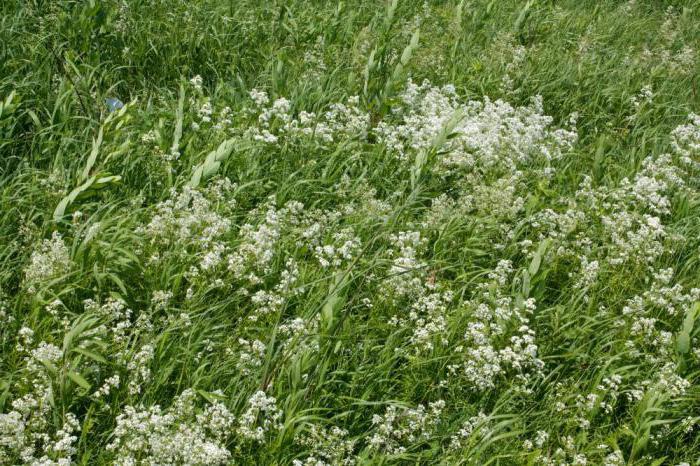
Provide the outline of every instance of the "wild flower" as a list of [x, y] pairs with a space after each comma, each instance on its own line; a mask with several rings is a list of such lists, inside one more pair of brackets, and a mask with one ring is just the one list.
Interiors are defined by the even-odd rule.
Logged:
[[592, 286], [595, 282], [598, 276], [600, 268], [600, 263], [596, 260], [591, 261], [585, 256], [580, 257], [581, 265], [581, 271], [579, 277], [577, 281], [574, 285], [575, 288], [582, 289], [586, 289]]
[[299, 434], [294, 438], [296, 443], [306, 448], [308, 456], [304, 461], [294, 460], [294, 465], [336, 465], [351, 466], [357, 463], [353, 455], [356, 442], [348, 438], [350, 433], [346, 430], [337, 426], [332, 426], [329, 428], [316, 424], [311, 424], [303, 433]]
[[[282, 216], [274, 206], [270, 206], [265, 214], [264, 221], [256, 227], [248, 222], [240, 228], [239, 235], [241, 242], [236, 250], [227, 257], [228, 269], [238, 278], [242, 278], [250, 268], [261, 273], [270, 273], [269, 265], [274, 255], [274, 247], [280, 235]], [[251, 281], [257, 281], [258, 277], [253, 274]], [[287, 212], [283, 210], [282, 217]]]
[[639, 216], [627, 211], [617, 212], [614, 216], [602, 216], [601, 221], [610, 239], [610, 249], [608, 255], [608, 262], [612, 265], [620, 265], [630, 262], [638, 264], [651, 263], [664, 253], [662, 241], [666, 233], [660, 218], [646, 214]]
[[690, 382], [677, 373], [677, 366], [672, 363], [667, 363], [662, 367], [657, 376], [655, 382], [655, 389], [666, 396], [673, 397], [678, 397], [684, 395], [687, 389], [691, 386]]
[[505, 93], [510, 95], [514, 94], [516, 90], [514, 86], [515, 75], [526, 59], [527, 49], [520, 45], [512, 46], [512, 60], [505, 65], [505, 72], [503, 75], [501, 82], [501, 90]]
[[195, 75], [194, 77], [190, 79], [190, 83], [196, 91], [197, 91], [201, 92], [202, 90], [203, 78], [199, 75]]
[[320, 318], [318, 315], [314, 317], [306, 319], [301, 317], [297, 317], [286, 321], [282, 323], [278, 326], [278, 330], [281, 336], [285, 338], [282, 344], [285, 354], [292, 355], [303, 355], [318, 351], [319, 347], [317, 338]]
[[651, 85], [647, 84], [641, 88], [638, 94], [635, 95], [630, 98], [630, 102], [635, 110], [635, 111], [639, 111], [640, 107], [651, 104], [654, 96]]
[[141, 464], [191, 464], [212, 465], [225, 464], [230, 461], [231, 454], [226, 448], [224, 440], [233, 425], [234, 419], [230, 412], [220, 403], [212, 403], [202, 410], [197, 407], [196, 402], [198, 397], [194, 390], [188, 389], [175, 398], [171, 407], [165, 410], [158, 406], [140, 409], [127, 405], [116, 419], [116, 426], [111, 443], [107, 446], [108, 450], [114, 452], [114, 463], [120, 465]]
[[282, 96], [274, 101], [268, 107], [269, 99], [265, 93], [254, 89], [249, 93], [254, 103], [253, 115], [257, 114], [258, 125], [249, 127], [243, 135], [265, 144], [276, 145], [284, 141], [292, 142], [311, 138], [321, 143], [333, 143], [338, 139], [356, 138], [363, 139], [367, 137], [370, 117], [367, 113], [360, 109], [358, 96], [351, 97], [344, 103], [339, 102], [331, 104], [326, 111], [320, 114], [303, 110], [299, 112], [297, 117], [293, 116], [291, 102]]
[[502, 101], [493, 102], [486, 98], [483, 102], [470, 101], [462, 105], [453, 88], [447, 86], [440, 88], [434, 87], [427, 81], [419, 86], [409, 81], [401, 97], [405, 106], [396, 109], [396, 115], [401, 119], [396, 125], [382, 120], [375, 130], [378, 139], [401, 159], [407, 159], [409, 151], [413, 153], [431, 148], [441, 132], [449, 129], [455, 136], [447, 145], [442, 163], [449, 168], [496, 167], [505, 167], [512, 169], [519, 163], [538, 158], [552, 160], [560, 157], [562, 153], [570, 148], [577, 137], [575, 131], [551, 130], [552, 118], [542, 115], [541, 98], [534, 98], [531, 107], [515, 108]]
[[413, 447], [430, 438], [440, 421], [445, 404], [442, 399], [425, 405], [419, 405], [415, 408], [408, 408], [389, 405], [383, 415], [375, 414], [372, 418], [372, 423], [375, 427], [375, 432], [369, 440], [369, 445], [371, 449], [395, 455], [406, 452], [409, 447]]
[[209, 101], [205, 101], [198, 109], [198, 114], [202, 124], [211, 122], [211, 118], [213, 111], [211, 103]]
[[271, 396], [267, 396], [264, 391], [257, 391], [250, 397], [246, 411], [239, 417], [238, 426], [236, 432], [244, 439], [255, 442], [262, 443], [271, 432], [282, 428], [282, 422], [283, 412], [277, 407], [275, 398]]
[[[109, 337], [117, 349], [125, 348], [130, 338], [130, 332], [134, 324], [132, 321], [133, 312], [122, 299], [109, 298], [103, 303], [99, 303], [91, 299], [86, 299], [83, 303], [83, 307], [86, 312], [95, 314], [109, 324], [102, 328]], [[125, 361], [126, 354], [118, 350], [114, 355], [117, 360], [121, 362]]]
[[604, 461], [604, 466], [620, 466], [625, 464], [624, 456], [620, 450], [615, 450], [605, 456]]
[[[28, 348], [31, 343], [31, 335], [25, 330], [22, 345], [27, 345], [20, 382], [31, 388], [25, 395], [13, 400], [7, 413], [0, 414], [0, 461], [10, 463], [20, 462], [24, 464], [71, 464], [76, 451], [77, 437], [74, 433], [80, 430], [80, 425], [75, 415], [70, 412], [59, 413], [55, 411], [52, 401], [54, 397], [52, 373], [48, 368], [63, 366], [63, 350], [53, 344], [42, 341], [33, 350]], [[61, 427], [55, 428], [55, 420], [62, 421]]]
[[409, 231], [407, 232], [400, 232], [391, 236], [390, 240], [392, 247], [388, 252], [392, 257], [392, 262], [385, 281], [386, 286], [398, 297], [408, 296], [412, 295], [419, 296], [425, 291], [423, 286], [426, 264], [420, 261], [419, 257], [426, 242], [418, 231]]
[[151, 306], [157, 311], [166, 309], [170, 300], [172, 299], [173, 293], [169, 291], [157, 290], [153, 292], [151, 300]]
[[58, 232], [53, 232], [50, 240], [43, 240], [37, 249], [32, 252], [29, 263], [24, 270], [25, 280], [25, 285], [29, 293], [35, 293], [38, 286], [50, 279], [59, 277], [59, 276], [68, 272], [72, 266], [72, 262], [69, 250], [62, 237]]
[[488, 424], [490, 418], [480, 411], [477, 415], [471, 417], [464, 422], [459, 430], [451, 438], [449, 448], [453, 450], [458, 450], [462, 448], [476, 437], [482, 438], [489, 435]]
[[680, 125], [673, 130], [671, 134], [671, 146], [676, 154], [680, 156], [686, 165], [690, 165], [694, 163], [696, 167], [698, 162], [693, 162], [693, 156], [700, 153], [700, 115], [691, 113], [689, 116], [690, 123], [684, 125]]
[[99, 398], [104, 397], [109, 395], [113, 389], [117, 389], [120, 385], [120, 375], [116, 374], [108, 378], [107, 378], [103, 384], [93, 395], [95, 398]]
[[[172, 2], [168, 21], [157, 21], [157, 7], [114, 2], [100, 6], [98, 17], [112, 18], [82, 48], [116, 47], [110, 57], [146, 69], [161, 60], [159, 36], [144, 47], [124, 32], [141, 23], [152, 31], [207, 29], [211, 34], [185, 40], [173, 63], [188, 69], [215, 69], [209, 96], [199, 74], [185, 84], [184, 115], [173, 92], [152, 92], [115, 126], [108, 112], [93, 133], [77, 123], [100, 98], [100, 74], [77, 72], [92, 69], [90, 52], [63, 73], [26, 73], [28, 77], [51, 75], [46, 102], [62, 104], [43, 109], [41, 88], [24, 85], [20, 114], [14, 114], [13, 95], [0, 102], [0, 143], [10, 155], [1, 236], [10, 238], [0, 254], [0, 341], [7, 354], [0, 398], [0, 464], [213, 464], [290, 462], [300, 466], [350, 465], [366, 462], [475, 463], [493, 460], [561, 465], [678, 462], [691, 457], [698, 418], [692, 413], [700, 351], [694, 318], [700, 291], [694, 274], [700, 158], [700, 116], [692, 114], [665, 139], [645, 112], [674, 117], [656, 104], [692, 104], [689, 74], [696, 68], [695, 46], [687, 41], [694, 10], [668, 8], [655, 37], [621, 52], [602, 40], [617, 23], [606, 14], [585, 23], [568, 6], [533, 3], [505, 9], [497, 2], [483, 12], [467, 1], [441, 5], [388, 2], [384, 17], [363, 28], [352, 4], [313, 8], [221, 9], [216, 16], [198, 2]], [[89, 177], [107, 172], [122, 175], [122, 184], [84, 191], [71, 203], [71, 215], [48, 240], [39, 236], [56, 204]], [[240, 150], [193, 186], [191, 165], [202, 161], [215, 142], [232, 138]], [[8, 22], [37, 17], [42, 38], [76, 14], [49, 3], [46, 8], [29, 5]], [[210, 48], [221, 31], [241, 44], [260, 43], [223, 68]], [[630, 28], [653, 25], [656, 16], [630, 2], [600, 11], [621, 13]], [[543, 66], [556, 62], [545, 36], [562, 24], [573, 27], [561, 49], [568, 55], [557, 70]], [[479, 40], [492, 17], [513, 20], [518, 16], [513, 32], [498, 34], [480, 54]], [[407, 70], [439, 80], [453, 60], [459, 83], [403, 81]], [[481, 87], [517, 98], [517, 103], [472, 96]], [[282, 44], [279, 60], [261, 67], [256, 60]], [[331, 27], [317, 36], [310, 21], [329, 15]], [[604, 88], [599, 96], [564, 92], [561, 82], [578, 89]], [[420, 24], [421, 47], [400, 49]], [[33, 62], [18, 49], [8, 69]], [[626, 54], [625, 73], [604, 67]], [[454, 41], [441, 54], [433, 53], [444, 35]], [[233, 393], [209, 392], [222, 379]], [[268, 86], [240, 94], [245, 81]], [[27, 133], [36, 117], [53, 121]], [[66, 151], [87, 154], [83, 161], [64, 157]], [[523, 92], [538, 88], [552, 100], [532, 95]], [[237, 406], [235, 414], [220, 400], [227, 398]], [[39, 151], [17, 160], [24, 147]], [[272, 11], [281, 21], [259, 21]], [[10, 27], [14, 31], [32, 34], [32, 27]], [[145, 80], [126, 79], [126, 88]]]
[[253, 340], [251, 341], [241, 338], [237, 341], [240, 346], [239, 355], [237, 366], [244, 375], [248, 375], [254, 370], [262, 366], [263, 360], [267, 349], [265, 344], [259, 340]]
[[249, 91], [249, 95], [257, 107], [262, 107], [268, 103], [269, 99], [268, 94], [264, 91], [260, 91], [254, 88]]
[[333, 243], [315, 247], [315, 256], [322, 268], [332, 268], [337, 269], [352, 261], [359, 252], [361, 246], [361, 242], [351, 229], [343, 229], [333, 234], [332, 239]]
[[391, 323], [402, 328], [412, 329], [412, 334], [408, 341], [416, 355], [433, 352], [436, 344], [445, 347], [450, 343], [446, 337], [447, 331], [447, 321], [448, 307], [453, 299], [453, 293], [449, 291], [429, 293], [419, 297], [411, 306], [407, 314], [400, 314], [391, 318]]
[[510, 297], [504, 295], [500, 288], [507, 285], [509, 276], [512, 272], [512, 264], [508, 261], [501, 261], [489, 277], [491, 281], [479, 284], [480, 294], [468, 303], [473, 316], [467, 327], [464, 338], [464, 376], [471, 387], [478, 392], [495, 387], [499, 377], [510, 371], [520, 375], [526, 381], [540, 372], [545, 365], [537, 356], [538, 348], [535, 341], [535, 331], [529, 327], [529, 315], [535, 311], [535, 300], [531, 298], [525, 301], [522, 306], [517, 306]]
[[134, 354], [127, 365], [127, 369], [130, 373], [130, 378], [128, 387], [130, 395], [138, 394], [142, 392], [144, 384], [150, 381], [151, 373], [150, 364], [154, 356], [154, 346], [146, 344], [141, 347], [139, 351]]

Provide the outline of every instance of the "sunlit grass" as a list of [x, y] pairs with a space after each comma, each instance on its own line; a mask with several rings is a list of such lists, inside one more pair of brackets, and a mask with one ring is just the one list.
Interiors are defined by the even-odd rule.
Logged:
[[4, 1], [0, 13], [0, 463], [15, 464], [477, 464], [696, 464], [700, 453], [700, 325], [700, 196], [700, 96], [700, 8], [692, 2], [543, 1], [323, 2], [293, 1], [33, 1]]

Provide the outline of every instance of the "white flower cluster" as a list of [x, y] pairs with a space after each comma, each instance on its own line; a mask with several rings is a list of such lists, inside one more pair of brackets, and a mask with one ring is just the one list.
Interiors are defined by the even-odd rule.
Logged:
[[93, 397], [98, 398], [105, 397], [109, 395], [113, 390], [119, 388], [120, 384], [120, 377], [117, 373], [105, 380], [102, 386], [94, 393], [93, 392]]
[[[154, 268], [180, 266], [187, 284], [187, 307], [199, 283], [235, 292], [237, 314], [226, 352], [239, 375], [253, 381], [268, 356], [300, 364], [301, 379], [308, 382], [325, 336], [322, 316], [307, 314], [303, 295], [327, 278], [357, 263], [370, 266], [365, 283], [380, 293], [368, 297], [359, 286], [347, 309], [348, 322], [377, 318], [395, 327], [376, 325], [377, 333], [389, 329], [399, 365], [448, 358], [448, 376], [436, 388], [467, 388], [475, 397], [507, 385], [512, 393], [528, 395], [544, 367], [532, 322], [538, 302], [524, 289], [530, 276], [513, 265], [542, 253], [542, 267], [550, 266], [585, 304], [598, 305], [601, 323], [611, 322], [612, 343], [625, 349], [616, 361], [639, 364], [651, 374], [618, 376], [613, 366], [597, 383], [555, 399], [554, 410], [567, 416], [562, 427], [593, 435], [597, 416], [610, 418], [626, 407], [618, 399], [633, 405], [656, 391], [675, 403], [692, 388], [674, 346], [680, 321], [700, 298], [700, 290], [674, 282], [674, 270], [658, 266], [678, 237], [670, 220], [675, 192], [694, 188], [689, 178], [700, 150], [700, 116], [672, 133], [672, 153], [645, 158], [637, 172], [609, 187], [586, 176], [575, 193], [558, 198], [551, 189], [560, 160], [576, 139], [576, 130], [553, 129], [538, 97], [528, 107], [515, 107], [500, 101], [462, 102], [451, 85], [440, 88], [409, 83], [393, 112], [373, 130], [379, 144], [406, 166], [422, 151], [437, 155], [436, 176], [454, 188], [434, 198], [422, 217], [386, 222], [401, 191], [380, 199], [368, 181], [344, 176], [333, 188], [334, 208], [309, 208], [297, 200], [279, 204], [272, 196], [247, 212], [236, 211], [233, 185], [228, 179], [210, 180], [208, 188], [173, 190], [139, 231], [147, 238], [140, 245]], [[227, 447], [235, 440], [254, 450], [284, 429], [284, 414], [276, 399], [261, 390], [254, 393], [236, 419], [221, 402], [200, 407], [196, 392], [190, 388], [174, 399], [169, 408], [126, 406], [119, 417], [109, 448], [116, 464], [224, 464], [235, 460]], [[50, 367], [67, 368], [71, 352], [45, 341], [35, 344], [33, 329], [22, 327], [13, 348], [24, 357], [20, 393], [7, 414], [0, 414], [0, 463], [70, 464], [74, 459], [79, 423], [74, 416], [53, 411], [55, 379]], [[157, 345], [150, 338], [174, 316], [162, 316], [179, 307], [180, 293], [158, 289], [136, 303], [146, 302], [146, 310], [133, 312], [120, 298], [85, 300], [84, 312], [100, 322], [80, 335], [82, 339], [107, 348], [116, 368], [100, 366], [99, 355], [79, 372], [99, 384], [81, 395], [106, 409], [121, 396], [149, 395]], [[446, 453], [452, 456], [497, 433], [494, 419], [480, 412], [446, 435], [436, 436], [446, 402], [439, 401], [414, 408], [390, 404], [382, 415], [374, 415], [369, 436], [355, 440], [343, 427], [311, 424], [296, 439], [295, 466], [354, 464], [356, 444], [369, 447], [361, 453], [400, 455], [429, 443], [450, 439]], [[271, 102], [266, 93], [252, 90], [257, 125], [246, 134], [256, 140], [278, 145], [305, 138], [324, 144], [368, 136], [370, 120], [355, 98], [344, 104], [332, 104], [324, 114], [293, 113], [291, 102], [282, 98]], [[557, 436], [540, 430], [523, 442], [538, 464], [623, 464], [621, 451], [609, 449], [595, 457], [583, 455], [570, 431]], [[484, 261], [505, 257], [474, 287], [471, 276], [482, 264], [459, 276], [468, 281], [459, 292], [440, 279], [452, 273], [449, 241], [451, 224], [481, 240]], [[69, 248], [56, 232], [33, 252], [23, 275], [28, 291], [72, 269]], [[591, 291], [606, 284], [609, 273], [623, 269], [635, 271], [620, 276], [645, 288], [627, 293], [628, 283], [620, 283], [612, 302], [596, 303]], [[359, 256], [375, 224], [392, 229], [377, 261]], [[208, 100], [196, 102], [199, 123], [214, 124], [218, 113], [223, 130], [230, 124], [231, 109], [216, 110]], [[210, 363], [221, 345], [216, 331], [202, 340], [195, 362]], [[68, 318], [70, 307], [57, 300], [45, 307], [49, 316]], [[551, 198], [540, 211], [534, 189]], [[190, 309], [185, 308], [179, 319], [190, 323]], [[513, 73], [525, 51], [519, 50], [512, 67]], [[154, 132], [144, 138], [152, 143], [160, 137]], [[201, 79], [194, 79], [192, 85], [201, 93]], [[89, 347], [77, 347], [89, 357]], [[275, 339], [268, 340], [275, 322]]]
[[575, 398], [572, 405], [567, 406], [564, 401], [560, 401], [555, 404], [555, 408], [557, 412], [562, 413], [566, 412], [570, 424], [576, 428], [584, 431], [589, 429], [594, 418], [601, 413], [605, 415], [612, 415], [616, 404], [621, 392], [623, 380], [621, 376], [615, 374], [608, 377], [604, 377], [594, 390], [586, 395], [578, 394]]
[[355, 447], [355, 441], [348, 438], [350, 433], [346, 430], [336, 426], [328, 428], [315, 424], [311, 424], [307, 430], [295, 437], [295, 443], [307, 448], [307, 452], [308, 456], [303, 460], [293, 460], [293, 466], [351, 466], [357, 463], [353, 455], [353, 451]]
[[126, 466], [141, 464], [186, 464], [209, 465], [227, 464], [230, 459], [230, 452], [226, 449], [225, 440], [234, 423], [234, 417], [222, 403], [212, 403], [202, 410], [197, 409], [196, 401], [198, 397], [194, 390], [188, 389], [175, 399], [172, 406], [164, 411], [158, 405], [141, 410], [128, 405], [117, 418], [112, 442], [106, 448], [115, 453], [114, 464]]
[[501, 90], [505, 93], [510, 95], [515, 94], [516, 89], [515, 86], [515, 76], [526, 60], [527, 49], [519, 44], [517, 45], [511, 45], [509, 48], [512, 53], [512, 58], [505, 66], [505, 72], [503, 75], [501, 82]]
[[489, 418], [482, 411], [475, 416], [471, 417], [465, 421], [460, 429], [451, 437], [450, 446], [449, 448], [453, 450], [458, 450], [462, 448], [476, 437], [482, 438], [488, 435], [489, 431], [488, 426]]
[[[239, 233], [240, 243], [236, 251], [232, 252], [227, 258], [228, 270], [232, 272], [236, 278], [246, 277], [253, 284], [259, 283], [262, 279], [257, 275], [271, 272], [270, 265], [274, 256], [274, 248], [280, 236], [282, 226], [286, 218], [295, 217], [296, 213], [304, 207], [291, 204], [279, 210], [274, 205], [270, 205], [265, 213], [263, 222], [256, 226], [248, 222], [241, 227]], [[247, 277], [246, 274], [251, 268], [252, 270]], [[251, 213], [255, 215], [256, 211]]]
[[400, 232], [390, 237], [392, 248], [387, 252], [392, 256], [392, 263], [388, 272], [388, 276], [385, 282], [386, 287], [399, 297], [424, 293], [423, 281], [425, 272], [426, 264], [419, 259], [421, 253], [426, 243], [425, 238], [422, 238], [420, 232], [416, 231], [409, 231], [407, 232]]
[[187, 278], [194, 279], [200, 275], [213, 272], [223, 261], [228, 248], [221, 238], [231, 230], [230, 214], [236, 203], [230, 193], [236, 188], [227, 177], [213, 181], [206, 189], [195, 189], [187, 186], [178, 191], [173, 188], [168, 199], [156, 205], [156, 211], [147, 225], [139, 228], [137, 232], [144, 235], [149, 241], [144, 248], [152, 254], [148, 260], [149, 264], [156, 264], [171, 259], [192, 263], [187, 273]]
[[293, 318], [282, 323], [277, 327], [281, 338], [284, 338], [281, 345], [286, 354], [290, 355], [304, 355], [318, 351], [319, 347], [317, 335], [319, 327], [320, 315], [307, 319], [300, 317]]
[[690, 123], [681, 125], [674, 129], [671, 135], [671, 145], [675, 153], [680, 156], [682, 161], [687, 165], [695, 164], [696, 168], [700, 162], [694, 161], [692, 157], [700, 153], [700, 115], [694, 114], [689, 114]]
[[533, 100], [532, 106], [516, 108], [502, 101], [493, 102], [487, 99], [482, 102], [470, 101], [462, 105], [453, 86], [434, 87], [427, 80], [420, 85], [410, 82], [400, 96], [403, 106], [396, 107], [395, 114], [400, 120], [397, 125], [387, 121], [380, 122], [375, 130], [379, 140], [401, 159], [406, 159], [410, 152], [424, 151], [433, 148], [440, 135], [446, 131], [456, 136], [444, 142], [445, 155], [441, 162], [448, 167], [462, 167], [466, 168], [499, 166], [513, 169], [517, 164], [539, 159], [550, 161], [558, 158], [573, 145], [577, 138], [577, 132], [560, 129], [551, 130], [552, 118], [542, 114], [542, 103], [539, 97]]
[[582, 266], [578, 279], [579, 287], [590, 286], [595, 275], [606, 266], [618, 267], [627, 266], [649, 270], [653, 263], [668, 250], [667, 242], [679, 237], [668, 233], [664, 221], [670, 210], [672, 195], [682, 189], [687, 189], [688, 163], [679, 164], [677, 160], [692, 152], [693, 131], [679, 127], [674, 132], [674, 153], [645, 158], [640, 169], [632, 179], [623, 178], [617, 186], [593, 186], [593, 181], [589, 176], [584, 177], [574, 197], [561, 201], [564, 208], [560, 211], [548, 208], [536, 213], [530, 217], [529, 222], [537, 233], [538, 240], [551, 239], [557, 246], [551, 250], [555, 256], [576, 258]]
[[654, 95], [652, 90], [652, 86], [648, 84], [642, 87], [640, 91], [635, 95], [630, 98], [630, 102], [637, 113], [643, 106], [647, 106], [651, 104], [653, 100]]
[[167, 309], [169, 303], [173, 296], [173, 293], [169, 291], [157, 290], [153, 292], [151, 300], [151, 305], [155, 311], [159, 311]]
[[[156, 213], [143, 231], [151, 240], [161, 245], [176, 244], [180, 247], [189, 244], [194, 244], [203, 249], [211, 246], [215, 239], [227, 232], [231, 225], [231, 221], [218, 213], [214, 209], [214, 203], [206, 197], [202, 192], [190, 187], [185, 187], [179, 192], [173, 190], [169, 199], [160, 203], [156, 206]], [[233, 189], [233, 185], [228, 184], [225, 189]]]
[[[589, 463], [589, 459], [585, 454], [577, 452], [576, 442], [572, 436], [565, 436], [559, 440], [562, 447], [557, 448], [553, 451], [549, 451], [543, 452], [536, 457], [536, 463], [548, 466], [585, 466]], [[543, 431], [545, 441], [550, 435]], [[538, 440], [538, 448], [545, 444]]]
[[635, 58], [629, 57], [625, 60], [624, 66], [633, 67], [642, 69], [647, 68], [663, 70], [670, 75], [685, 75], [693, 73], [697, 56], [695, 49], [688, 45], [684, 45], [680, 48], [675, 45], [676, 39], [680, 32], [678, 23], [681, 16], [679, 9], [669, 5], [665, 13], [665, 21], [662, 23], [658, 34], [661, 40], [660, 45], [652, 49], [645, 47], [641, 52], [639, 56]]
[[129, 388], [129, 393], [133, 395], [141, 393], [144, 384], [150, 381], [151, 373], [150, 364], [154, 356], [154, 347], [149, 344], [145, 344], [132, 356], [127, 365], [127, 369], [130, 373]]
[[332, 243], [315, 247], [315, 256], [319, 262], [322, 268], [331, 268], [338, 269], [352, 261], [359, 251], [361, 247], [361, 242], [359, 238], [355, 236], [351, 228], [347, 228], [332, 234]]
[[[25, 395], [12, 401], [10, 412], [0, 414], [0, 464], [32, 464], [68, 466], [73, 463], [73, 457], [76, 453], [77, 432], [80, 431], [80, 424], [75, 416], [69, 412], [61, 413], [54, 411], [54, 400], [53, 382], [49, 368], [63, 367], [63, 351], [55, 345], [41, 341], [36, 348], [30, 350], [33, 332], [25, 331], [20, 334], [21, 344], [27, 354], [25, 358], [25, 370], [19, 382], [31, 389]], [[61, 428], [54, 427], [57, 420], [61, 420]]]
[[321, 143], [331, 143], [340, 138], [344, 139], [356, 137], [362, 139], [366, 138], [369, 125], [369, 115], [359, 109], [359, 98], [355, 96], [348, 99], [346, 103], [337, 103], [331, 104], [328, 110], [318, 115], [312, 112], [301, 111], [296, 118], [292, 114], [290, 101], [283, 97], [274, 100], [271, 105], [267, 106], [270, 100], [265, 92], [254, 89], [249, 94], [255, 105], [253, 115], [257, 114], [258, 126], [249, 127], [246, 134], [254, 140], [270, 144], [280, 144], [285, 141], [292, 141], [297, 138], [304, 137], [313, 138]]
[[267, 396], [264, 391], [256, 391], [248, 401], [248, 406], [245, 412], [240, 416], [238, 426], [236, 432], [243, 438], [254, 442], [261, 443], [265, 440], [267, 434], [274, 430], [279, 430], [283, 428], [282, 420], [283, 412], [277, 407], [275, 398], [271, 396]]
[[87, 299], [83, 302], [83, 306], [86, 313], [91, 313], [101, 318], [104, 323], [93, 332], [109, 338], [114, 345], [115, 352], [114, 357], [120, 364], [124, 364], [127, 360], [127, 347], [130, 337], [130, 333], [134, 325], [132, 321], [133, 312], [122, 299], [108, 298], [101, 304], [91, 299]]
[[629, 262], [645, 263], [650, 264], [664, 253], [662, 241], [666, 234], [665, 229], [659, 218], [645, 214], [641, 216], [625, 211], [615, 213], [614, 216], [603, 216], [601, 219], [605, 232], [610, 239], [608, 262], [612, 265], [622, 265]]
[[44, 429], [48, 429], [48, 422], [44, 422], [41, 426], [26, 411], [28, 409], [37, 409], [37, 406], [29, 405], [25, 403], [13, 403], [13, 410], [5, 414], [0, 414], [0, 461], [4, 464], [11, 464], [19, 459], [24, 464], [66, 466], [73, 464], [73, 457], [76, 452], [76, 445], [77, 439], [76, 432], [80, 431], [80, 426], [75, 416], [70, 413], [66, 413], [62, 428], [58, 429], [53, 436], [48, 434]]
[[630, 187], [626, 178], [622, 180], [621, 187], [630, 198], [632, 205], [636, 205], [641, 209], [647, 209], [657, 215], [664, 215], [669, 214], [670, 200], [668, 196], [672, 190], [684, 186], [683, 171], [675, 164], [670, 154], [663, 154], [655, 158], [649, 156], [643, 161], [641, 170], [635, 176]]
[[512, 273], [512, 265], [509, 261], [501, 260], [494, 272], [490, 272], [490, 281], [479, 285], [480, 294], [468, 304], [473, 313], [473, 320], [469, 322], [465, 337], [465, 346], [459, 349], [464, 352], [465, 360], [463, 367], [466, 379], [473, 389], [480, 391], [495, 387], [499, 376], [513, 370], [524, 383], [540, 372], [545, 365], [537, 356], [538, 347], [535, 342], [535, 332], [529, 326], [529, 316], [535, 309], [534, 299], [529, 298], [520, 306], [514, 302], [513, 298], [506, 294], [505, 285], [509, 284], [509, 277]]
[[654, 364], [664, 364], [671, 361], [673, 357], [672, 340], [672, 332], [675, 328], [662, 324], [670, 319], [677, 320], [688, 312], [694, 304], [700, 300], [700, 289], [694, 288], [686, 291], [681, 284], [672, 284], [674, 269], [663, 269], [653, 273], [653, 282], [648, 290], [627, 300], [622, 309], [621, 328], [628, 330], [632, 338], [625, 343], [630, 352], [630, 356], [643, 358], [648, 362]]
[[53, 278], [57, 278], [71, 269], [72, 263], [69, 250], [62, 237], [58, 232], [53, 232], [51, 239], [43, 240], [37, 249], [32, 252], [29, 263], [25, 269], [25, 285], [29, 293], [33, 293], [37, 291], [37, 287], [48, 280]]
[[374, 415], [371, 422], [375, 427], [375, 432], [368, 442], [371, 449], [394, 455], [406, 452], [408, 448], [416, 445], [430, 438], [440, 421], [445, 404], [443, 400], [429, 403], [428, 406], [420, 405], [416, 408], [411, 408], [389, 405], [383, 415]]
[[6, 326], [14, 321], [14, 316], [7, 311], [9, 307], [7, 303], [2, 297], [1, 290], [0, 291], [0, 325]]
[[416, 354], [423, 354], [432, 352], [436, 344], [444, 347], [449, 344], [447, 337], [447, 315], [448, 307], [453, 299], [453, 293], [450, 291], [429, 293], [419, 297], [412, 305], [406, 317], [396, 316], [391, 319], [391, 323], [401, 328], [412, 329], [412, 334], [408, 341]]
[[258, 339], [250, 341], [241, 337], [238, 341], [240, 348], [238, 352], [238, 358], [237, 367], [243, 375], [249, 375], [254, 370], [262, 366], [262, 365], [266, 350], [266, 345]]

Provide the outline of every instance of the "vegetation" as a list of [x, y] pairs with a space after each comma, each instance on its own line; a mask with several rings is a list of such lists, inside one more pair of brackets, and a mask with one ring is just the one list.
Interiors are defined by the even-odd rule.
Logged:
[[700, 98], [700, 7], [695, 1], [529, 0], [434, 0], [430, 1], [186, 0], [4, 0], [0, 12], [0, 464], [264, 464], [323, 465], [407, 464], [700, 465]]

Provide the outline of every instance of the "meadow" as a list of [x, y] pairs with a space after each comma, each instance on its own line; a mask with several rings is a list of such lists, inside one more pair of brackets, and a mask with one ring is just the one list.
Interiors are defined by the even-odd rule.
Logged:
[[700, 465], [700, 6], [692, 0], [387, 0], [103, 0], [3, 0], [0, 9], [0, 465], [557, 465]]

